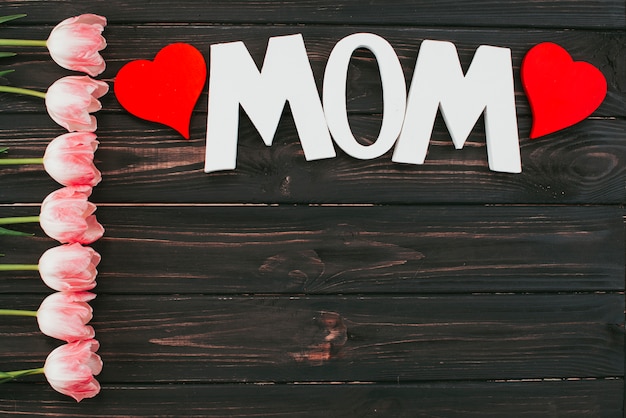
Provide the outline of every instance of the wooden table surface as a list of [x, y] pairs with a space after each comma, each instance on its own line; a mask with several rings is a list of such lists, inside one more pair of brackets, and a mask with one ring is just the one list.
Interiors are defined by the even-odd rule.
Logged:
[[[626, 200], [626, 8], [623, 0], [469, 1], [180, 1], [6, 0], [0, 3], [0, 15], [27, 13], [28, 17], [0, 26], [0, 37], [45, 39], [56, 22], [85, 12], [107, 16], [106, 70], [99, 78], [112, 85], [119, 69], [130, 60], [151, 59], [164, 46], [178, 41], [193, 44], [208, 58], [210, 44], [243, 40], [259, 65], [271, 36], [302, 33], [319, 88], [328, 55], [337, 41], [354, 32], [378, 33], [394, 45], [409, 83], [423, 39], [454, 41], [465, 69], [482, 43], [512, 49], [523, 173], [514, 175], [488, 170], [482, 117], [461, 152], [454, 149], [442, 118], [438, 116], [425, 165], [393, 164], [389, 154], [366, 162], [338, 152], [338, 158], [305, 162], [290, 111], [285, 110], [272, 147], [265, 147], [248, 118], [241, 117], [237, 170], [203, 173], [207, 109], [206, 85], [191, 120], [191, 140], [184, 140], [170, 128], [133, 117], [122, 109], [112, 92], [105, 97], [98, 119], [96, 163], [104, 177], [91, 196], [106, 233], [93, 247], [102, 254], [93, 322], [104, 363], [99, 396], [78, 403], [52, 390], [40, 375], [0, 385], [1, 416], [210, 416], [623, 417], [624, 405], [624, 204]], [[608, 94], [601, 107], [582, 123], [537, 140], [528, 140], [531, 116], [519, 75], [520, 60], [533, 45], [545, 41], [561, 44], [577, 59], [597, 65], [608, 81]], [[40, 99], [4, 94], [0, 96], [0, 146], [8, 146], [12, 157], [40, 157], [49, 141], [64, 132], [48, 116]], [[380, 77], [371, 52], [358, 50], [350, 66], [347, 95], [352, 131], [365, 141], [376, 139], [382, 112]], [[38, 166], [0, 167], [0, 216], [37, 216], [42, 199], [59, 186]], [[0, 365], [2, 370], [38, 367], [59, 342], [42, 335], [31, 318], [4, 318], [0, 324]], [[2, 67], [17, 70], [1, 79], [2, 84], [44, 90], [55, 80], [71, 73], [56, 66], [43, 49], [12, 48], [19, 55], [1, 60]], [[34, 272], [0, 273], [0, 307], [35, 310], [49, 291]], [[56, 244], [35, 225], [24, 225], [32, 237], [0, 238], [3, 263], [35, 263], [42, 252]]]

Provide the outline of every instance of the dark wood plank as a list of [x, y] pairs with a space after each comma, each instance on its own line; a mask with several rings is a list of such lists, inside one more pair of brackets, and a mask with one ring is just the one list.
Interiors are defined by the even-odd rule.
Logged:
[[[165, 45], [175, 42], [191, 43], [202, 52], [209, 63], [210, 44], [243, 40], [260, 68], [269, 37], [299, 33], [303, 35], [318, 87], [321, 91], [326, 60], [335, 44], [350, 33], [373, 32], [385, 38], [392, 44], [402, 63], [408, 89], [410, 84], [420, 45], [424, 39], [443, 40], [455, 43], [463, 66], [467, 69], [479, 45], [492, 45], [511, 48], [513, 61], [518, 113], [522, 117], [530, 113], [519, 75], [519, 67], [526, 52], [540, 42], [555, 42], [567, 49], [576, 60], [585, 60], [598, 67], [607, 78], [608, 86], [607, 98], [593, 116], [626, 116], [626, 69], [624, 65], [626, 54], [622, 47], [626, 42], [626, 36], [620, 32], [541, 30], [534, 31], [507, 29], [419, 28], [402, 28], [350, 26], [297, 26], [293, 25], [267, 26], [249, 26], [163, 25], [142, 27], [110, 25], [104, 32], [109, 46], [103, 52], [108, 69], [99, 77], [112, 82], [121, 67], [133, 59], [151, 59]], [[359, 50], [353, 59], [347, 84], [348, 110], [354, 113], [382, 113], [381, 88], [377, 65], [371, 54]], [[17, 71], [4, 78], [12, 85], [44, 90], [54, 81], [69, 73], [53, 63], [45, 51], [29, 48], [12, 48], [21, 53], [16, 57], [3, 60], [3, 64]], [[0, 94], [0, 112], [43, 112], [40, 100], [32, 98], [17, 99]], [[2, 36], [9, 38], [46, 38], [49, 29], [38, 27], [2, 28]], [[103, 99], [105, 111], [122, 111], [112, 93]], [[196, 107], [198, 113], [206, 114], [207, 101], [206, 88]]]
[[[103, 100], [105, 108], [98, 115], [101, 146], [96, 157], [105, 179], [92, 196], [108, 234], [94, 246], [102, 253], [94, 321], [105, 365], [102, 394], [80, 404], [51, 390], [40, 376], [1, 386], [0, 415], [59, 416], [374, 416], [624, 416], [624, 244], [623, 205], [626, 201], [624, 135], [626, 124], [626, 5], [622, 0], [502, 2], [480, 0], [427, 2], [397, 1], [298, 2], [245, 0], [120, 2], [10, 0], [3, 2], [3, 14], [26, 12], [29, 16], [0, 28], [2, 37], [44, 38], [55, 23], [78, 13], [93, 12], [108, 16], [105, 80], [112, 84], [119, 68], [131, 59], [150, 58], [164, 45], [181, 40], [197, 46], [207, 58], [212, 43], [244, 40], [260, 64], [269, 36], [303, 32], [319, 87], [328, 54], [339, 38], [360, 31], [380, 33], [394, 45], [409, 81], [422, 39], [455, 41], [465, 68], [480, 43], [512, 48], [524, 172], [514, 176], [488, 171], [481, 120], [463, 151], [454, 151], [444, 125], [438, 121], [426, 165], [410, 167], [391, 163], [389, 155], [365, 163], [340, 154], [337, 159], [305, 163], [290, 115], [286, 110], [273, 148], [264, 148], [249, 120], [242, 119], [237, 171], [202, 174], [207, 99], [205, 90], [192, 119], [192, 141], [183, 141], [167, 128], [136, 119], [122, 111], [112, 93]], [[540, 41], [558, 42], [578, 58], [598, 66], [608, 79], [609, 93], [601, 107], [585, 122], [539, 141], [529, 141], [530, 116], [519, 78], [519, 66], [526, 51]], [[0, 95], [0, 146], [10, 146], [12, 156], [40, 156], [49, 140], [63, 132], [46, 115], [39, 100]], [[367, 142], [377, 135], [382, 107], [377, 68], [370, 54], [358, 51], [350, 67], [348, 96], [353, 130]], [[0, 333], [0, 369], [38, 366], [58, 342], [41, 335], [32, 318], [3, 318]], [[37, 167], [1, 167], [0, 216], [32, 215], [45, 195], [59, 187]], [[41, 89], [68, 72], [55, 66], [45, 52], [19, 48], [19, 56], [1, 61], [4, 66], [18, 70], [0, 82]], [[0, 275], [0, 307], [35, 308], [49, 292], [32, 272]], [[14, 239], [0, 237], [1, 263], [33, 263], [53, 242], [34, 225], [22, 225], [33, 237]]]
[[[192, 119], [192, 140], [184, 140], [168, 129], [130, 116], [98, 114], [100, 147], [96, 154], [96, 162], [105, 179], [94, 191], [93, 201], [112, 203], [371, 203], [480, 203], [619, 204], [626, 201], [626, 145], [623, 140], [626, 123], [623, 119], [591, 120], [539, 140], [521, 139], [523, 172], [519, 174], [496, 173], [488, 169], [483, 125], [480, 121], [462, 150], [455, 150], [442, 121], [437, 122], [424, 166], [401, 164], [391, 162], [391, 152], [372, 160], [358, 160], [348, 156], [339, 149], [337, 158], [315, 161], [305, 161], [294, 124], [288, 114], [279, 127], [272, 147], [266, 147], [246, 117], [241, 122], [237, 169], [207, 174], [203, 172], [205, 146], [206, 118], [198, 116]], [[9, 147], [12, 156], [41, 156], [49, 140], [62, 133], [47, 115], [0, 115], [0, 144]], [[0, 168], [0, 203], [26, 202], [37, 203], [58, 186], [38, 166], [6, 167]], [[351, 120], [355, 134], [374, 140], [379, 126], [377, 116], [356, 116]], [[520, 131], [527, 134], [530, 128], [528, 119], [520, 119]]]
[[[96, 214], [106, 229], [105, 237], [93, 245], [102, 255], [98, 292], [105, 293], [288, 293], [295, 294], [516, 292], [539, 291], [618, 291], [624, 289], [624, 241], [621, 210], [615, 208], [593, 207], [541, 207], [525, 206], [503, 207], [245, 207], [135, 207], [101, 206]], [[56, 244], [34, 225], [20, 228], [37, 234], [33, 238], [3, 239], [3, 263], [34, 263], [44, 250]], [[37, 292], [45, 289], [36, 272], [0, 273], [0, 293]], [[2, 208], [2, 217], [38, 214], [38, 207]]]
[[[121, 296], [100, 294], [92, 303], [95, 315], [93, 323], [105, 366], [100, 378], [103, 383], [186, 382], [424, 382], [438, 380], [469, 380], [624, 377], [624, 294], [594, 294], [457, 295], [421, 297], [404, 296], [252, 297], [185, 295], [153, 296]], [[37, 367], [57, 343], [39, 334], [33, 318], [5, 318], [0, 332], [3, 342], [0, 363], [19, 368]], [[42, 297], [30, 295], [3, 295], [0, 306], [36, 309]], [[19, 347], [30, 347], [26, 354]]]
[[42, 417], [52, 415], [62, 417], [80, 414], [92, 417], [135, 416], [139, 417], [168, 416], [254, 417], [259, 416], [319, 417], [338, 416], [452, 417], [467, 418], [530, 416], [552, 417], [559, 416], [587, 418], [592, 417], [619, 417], [622, 410], [621, 403], [624, 387], [622, 380], [585, 380], [577, 381], [436, 383], [396, 385], [368, 384], [326, 385], [257, 385], [251, 384], [221, 385], [105, 385], [98, 397], [77, 404], [57, 394], [44, 385], [6, 384], [0, 392], [0, 413], [6, 416], [23, 416]]
[[357, 0], [339, 1], [291, 2], [287, 1], [217, 0], [206, 2], [183, 0], [173, 3], [168, 0], [151, 1], [148, 6], [142, 1], [112, 2], [68, 2], [61, 0], [39, 0], [27, 2], [8, 0], [3, 3], [4, 14], [28, 13], [32, 22], [54, 22], [76, 14], [89, 12], [101, 14], [116, 22], [145, 23], [161, 22], [260, 23], [297, 23], [322, 24], [347, 22], [380, 25], [400, 24], [408, 26], [423, 25], [447, 26], [451, 25], [515, 27], [604, 28], [623, 29], [625, 13], [624, 2], [619, 0], [601, 0], [593, 2], [583, 2], [574, 0], [512, 1], [505, 2], [480, 0], [462, 1], [445, 0], [434, 2], [419, 2], [402, 0], [361, 2]]

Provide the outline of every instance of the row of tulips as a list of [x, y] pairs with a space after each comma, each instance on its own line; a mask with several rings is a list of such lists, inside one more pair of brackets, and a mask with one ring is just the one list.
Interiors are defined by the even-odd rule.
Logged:
[[[50, 118], [69, 131], [49, 142], [43, 157], [30, 159], [0, 158], [0, 165], [27, 164], [42, 164], [47, 173], [64, 187], [49, 194], [42, 202], [39, 216], [27, 217], [0, 218], [0, 226], [37, 221], [45, 233], [62, 244], [43, 253], [37, 265], [9, 264], [0, 265], [0, 271], [38, 270], [43, 282], [56, 292], [46, 297], [37, 311], [15, 310], [0, 310], [1, 315], [35, 316], [42, 334], [67, 342], [52, 351], [41, 368], [0, 373], [0, 383], [22, 376], [43, 373], [54, 389], [79, 401], [99, 394], [100, 386], [95, 377], [102, 369], [102, 360], [96, 353], [99, 347], [93, 327], [89, 325], [93, 312], [89, 302], [97, 296], [89, 291], [96, 286], [97, 267], [101, 256], [88, 245], [102, 237], [104, 230], [95, 217], [96, 206], [88, 200], [93, 188], [101, 181], [101, 174], [92, 162], [98, 145], [95, 133], [97, 126], [96, 118], [90, 114], [102, 109], [98, 99], [108, 92], [107, 83], [84, 76], [67, 76], [56, 81], [45, 92], [0, 85], [0, 92], [23, 94], [43, 98]], [[46, 41], [0, 39], [0, 46], [46, 46], [53, 60], [64, 68], [96, 76], [105, 70], [105, 63], [99, 52], [107, 45], [101, 34], [107, 24], [104, 17], [88, 14], [67, 19], [57, 25]], [[22, 17], [22, 14], [0, 18], [0, 22]], [[0, 227], [4, 233], [15, 234], [20, 233]]]

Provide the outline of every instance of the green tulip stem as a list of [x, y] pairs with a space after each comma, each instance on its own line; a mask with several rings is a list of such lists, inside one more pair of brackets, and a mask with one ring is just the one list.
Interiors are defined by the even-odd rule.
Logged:
[[43, 158], [0, 158], [0, 165], [16, 165], [37, 164], [43, 164]]
[[39, 216], [29, 216], [27, 217], [12, 217], [0, 218], [0, 225], [18, 224], [25, 223], [38, 223], [39, 221]]
[[24, 46], [43, 47], [47, 47], [47, 40], [35, 40], [13, 39], [0, 39], [0, 46]]
[[14, 371], [4, 372], [0, 372], [0, 383], [3, 383], [19, 377], [31, 375], [42, 374], [44, 373], [44, 368], [37, 368], [33, 369], [29, 369]]
[[21, 316], [36, 317], [37, 315], [37, 311], [25, 310], [0, 309], [0, 316]]
[[35, 264], [0, 264], [0, 271], [37, 271], [39, 270], [39, 266]]
[[11, 93], [16, 94], [27, 95], [41, 98], [45, 99], [47, 93], [43, 92], [34, 90], [8, 86], [0, 86], [0, 92]]

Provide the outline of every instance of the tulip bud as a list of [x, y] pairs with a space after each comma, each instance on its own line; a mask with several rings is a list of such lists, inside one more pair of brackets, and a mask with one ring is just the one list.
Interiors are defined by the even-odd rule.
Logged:
[[47, 147], [43, 159], [44, 168], [49, 175], [58, 182], [65, 186], [74, 186], [87, 185], [92, 187], [97, 185], [101, 180], [101, 173], [93, 163], [94, 154], [98, 145], [95, 134], [90, 132], [74, 132], [64, 134], [52, 140]]
[[40, 225], [46, 234], [62, 243], [72, 243], [89, 244], [101, 238], [104, 232], [104, 228], [98, 222], [94, 214], [97, 206], [87, 200], [93, 190], [88, 186], [68, 186], [55, 191], [49, 194], [42, 203], [39, 219]]
[[41, 332], [48, 336], [69, 342], [93, 338], [95, 335], [94, 328], [86, 324], [92, 319], [92, 309], [87, 302], [95, 298], [95, 294], [88, 292], [57, 292], [46, 297], [41, 304], [37, 312], [37, 320]]
[[100, 261], [100, 255], [90, 247], [84, 247], [77, 243], [73, 243], [55, 247], [49, 249], [40, 257], [38, 265], [39, 274], [46, 285], [55, 290], [60, 291], [84, 291], [93, 289], [96, 285], [95, 279], [97, 275], [96, 267]]
[[107, 93], [109, 88], [107, 83], [102, 81], [92, 79], [87, 76], [66, 76], [54, 82], [48, 89], [45, 95], [45, 102], [48, 113], [55, 122], [71, 132], [78, 131], [94, 132], [97, 127], [97, 122], [95, 117], [89, 114], [95, 112], [101, 109], [101, 104], [97, 99]]
[[106, 18], [93, 14], [85, 14], [69, 18], [61, 22], [52, 30], [46, 43], [51, 57], [57, 64], [66, 69], [83, 72], [95, 77], [105, 70], [105, 61], [98, 52], [106, 47], [106, 40], [100, 35], [107, 23]]
[[78, 341], [66, 344], [56, 348], [48, 355], [43, 368], [45, 376], [52, 388], [61, 393], [72, 397], [78, 402], [85, 398], [91, 398], [97, 395], [100, 390], [100, 385], [93, 375], [97, 375], [101, 372], [103, 364], [101, 359], [96, 353], [99, 347], [98, 341], [93, 339]]

